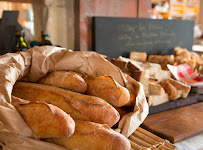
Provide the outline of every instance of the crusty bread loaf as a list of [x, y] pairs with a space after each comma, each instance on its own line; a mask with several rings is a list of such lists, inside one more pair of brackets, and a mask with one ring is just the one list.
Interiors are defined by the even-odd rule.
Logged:
[[91, 78], [89, 77], [85, 78], [86, 83], [87, 83], [88, 88], [87, 89], [87, 94], [99, 97], [103, 99], [114, 106], [119, 107], [123, 106], [128, 103], [128, 102], [130, 98], [130, 94], [127, 88], [126, 88], [122, 86], [118, 83], [110, 76], [99, 76], [101, 77]]
[[87, 85], [83, 78], [81, 76], [74, 72], [69, 71], [54, 71], [49, 73], [44, 77], [39, 80], [39, 83], [47, 85], [50, 85], [63, 88], [69, 90], [81, 93], [84, 93], [86, 91], [87, 87]]
[[46, 141], [60, 145], [72, 150], [120, 150], [130, 150], [131, 146], [130, 147], [130, 143], [127, 138], [111, 129], [107, 125], [84, 121], [79, 121], [75, 120], [76, 126], [74, 134], [71, 137], [67, 138], [52, 138], [46, 139]]
[[130, 94], [130, 98], [127, 104], [124, 105], [126, 106], [135, 106], [136, 101], [136, 97], [135, 94], [130, 91], [129, 90]]
[[40, 101], [52, 104], [60, 108], [66, 112], [66, 113], [70, 114], [73, 119], [83, 120], [96, 122], [98, 123], [109, 124], [107, 125], [112, 126], [115, 124], [119, 121], [119, 113], [113, 107], [103, 100], [97, 97], [82, 94], [66, 90], [61, 88], [50, 86], [33, 83], [19, 82], [17, 82], [14, 86], [12, 93], [14, 96], [22, 98], [31, 101]]
[[69, 115], [59, 108], [53, 105], [44, 103], [42, 102], [32, 102], [26, 101], [16, 97], [12, 96], [12, 103], [18, 111], [22, 117], [35, 134], [40, 138], [57, 137], [68, 137], [73, 134], [75, 127], [75, 123], [71, 117]]
[[145, 52], [139, 52], [131, 51], [130, 54], [129, 58], [133, 60], [144, 62], [145, 62], [147, 57], [147, 53]]

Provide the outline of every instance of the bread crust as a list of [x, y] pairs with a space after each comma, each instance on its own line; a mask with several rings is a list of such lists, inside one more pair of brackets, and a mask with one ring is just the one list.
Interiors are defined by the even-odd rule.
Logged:
[[112, 126], [118, 122], [120, 118], [119, 114], [116, 110], [115, 108], [114, 108], [102, 99], [97, 97], [86, 95], [85, 95], [67, 90], [64, 89], [51, 86], [38, 84], [35, 83], [17, 82], [14, 86], [12, 93], [14, 96], [22, 98], [31, 101], [36, 102], [34, 101], [39, 101], [52, 104], [60, 108], [67, 113], [70, 114], [73, 119], [74, 119], [97, 122], [98, 123], [107, 124], [111, 127]]
[[46, 139], [46, 141], [60, 145], [65, 147], [69, 149], [91, 150], [130, 150], [131, 147], [129, 142], [127, 138], [111, 129], [107, 126], [107, 125], [84, 121], [79, 121], [75, 120], [76, 124], [76, 128], [74, 133], [71, 137], [67, 138], [58, 138]]
[[68, 71], [54, 71], [49, 73], [44, 77], [39, 80], [39, 83], [43, 84], [48, 85], [59, 87], [69, 90], [81, 93], [84, 93], [87, 89], [87, 85], [83, 78], [81, 76], [74, 72]]
[[16, 97], [12, 96], [12, 103], [25, 121], [32, 130], [39, 138], [58, 137], [68, 137], [72, 135], [74, 131], [75, 127], [75, 123], [73, 119], [69, 115], [59, 108], [53, 105], [44, 103], [42, 102], [31, 102], [20, 99]]
[[118, 83], [110, 76], [99, 76], [101, 77], [91, 78], [89, 77], [85, 78], [85, 80], [88, 86], [87, 90], [87, 94], [99, 97], [103, 99], [114, 106], [119, 107], [123, 106], [128, 103], [128, 102], [130, 99], [130, 94], [127, 88], [126, 88], [122, 86]]

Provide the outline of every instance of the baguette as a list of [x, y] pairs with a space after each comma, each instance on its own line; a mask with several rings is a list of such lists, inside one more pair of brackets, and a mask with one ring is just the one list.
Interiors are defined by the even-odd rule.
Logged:
[[87, 87], [87, 85], [83, 78], [81, 76], [74, 72], [62, 71], [53, 71], [55, 72], [47, 73], [49, 74], [39, 80], [39, 83], [47, 85], [50, 85], [63, 88], [69, 90], [74, 91], [80, 93], [84, 93], [86, 91]]
[[84, 121], [79, 121], [75, 120], [76, 126], [74, 134], [68, 138], [49, 138], [44, 140], [46, 141], [63, 146], [69, 149], [76, 150], [74, 149], [83, 150], [130, 150], [131, 146], [130, 147], [130, 143], [126, 137], [108, 127], [107, 125]]
[[14, 85], [14, 87], [12, 93], [14, 96], [22, 98], [31, 101], [41, 101], [43, 102], [52, 104], [60, 108], [66, 112], [66, 113], [70, 114], [73, 119], [83, 120], [87, 121], [91, 121], [104, 124], [109, 124], [107, 125], [112, 126], [118, 122], [120, 117], [118, 112], [113, 107], [103, 100], [97, 97], [85, 95], [78, 93], [70, 91], [64, 89], [51, 86], [43, 85], [34, 83], [18, 82]]
[[130, 91], [129, 90], [130, 94], [130, 98], [127, 104], [124, 105], [126, 106], [135, 106], [136, 101], [136, 97], [135, 94]]
[[31, 102], [20, 99], [16, 97], [12, 96], [12, 103], [25, 121], [35, 134], [40, 138], [59, 137], [68, 137], [73, 134], [75, 127], [75, 123], [73, 119], [69, 115], [59, 108], [50, 104], [48, 104], [41, 102]]
[[119, 107], [123, 106], [128, 103], [128, 102], [130, 99], [130, 94], [127, 88], [126, 88], [122, 86], [118, 83], [110, 76], [99, 76], [101, 77], [91, 78], [89, 77], [85, 78], [85, 80], [88, 86], [87, 90], [87, 94], [99, 97], [103, 99], [114, 106]]

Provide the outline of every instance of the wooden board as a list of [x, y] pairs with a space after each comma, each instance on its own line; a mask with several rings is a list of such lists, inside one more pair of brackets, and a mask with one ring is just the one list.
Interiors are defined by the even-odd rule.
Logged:
[[198, 103], [187, 106], [171, 110], [155, 114], [147, 116], [147, 117], [144, 122], [143, 121], [142, 127], [157, 135], [161, 137], [169, 140], [170, 142], [175, 143], [188, 138], [196, 135], [203, 132], [203, 101]]
[[194, 22], [187, 20], [166, 20], [162, 19], [160, 20], [156, 19], [136, 18], [131, 18], [109, 17], [93, 17], [93, 49], [98, 53], [106, 55], [111, 58], [116, 58], [120, 56], [129, 57], [129, 53], [132, 51], [143, 52], [147, 52], [148, 55], [152, 54], [157, 55], [164, 55], [173, 54], [174, 47], [179, 46], [191, 50], [193, 43], [193, 34]]
[[187, 98], [181, 98], [174, 101], [170, 101], [163, 104], [162, 104], [155, 106], [150, 106], [149, 110], [149, 114], [153, 114], [169, 110], [185, 106], [193, 104], [198, 102], [198, 95], [195, 93], [190, 93]]

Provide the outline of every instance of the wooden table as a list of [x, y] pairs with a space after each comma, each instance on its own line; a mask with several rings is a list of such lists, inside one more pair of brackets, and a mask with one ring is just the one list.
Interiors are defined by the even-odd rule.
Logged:
[[165, 139], [168, 139], [170, 142], [175, 143], [180, 141], [194, 136], [199, 134], [203, 132], [203, 102], [198, 102], [200, 103], [193, 104], [188, 106], [182, 107], [175, 109], [159, 113], [150, 115], [146, 118], [142, 125], [142, 127], [159, 136]]

